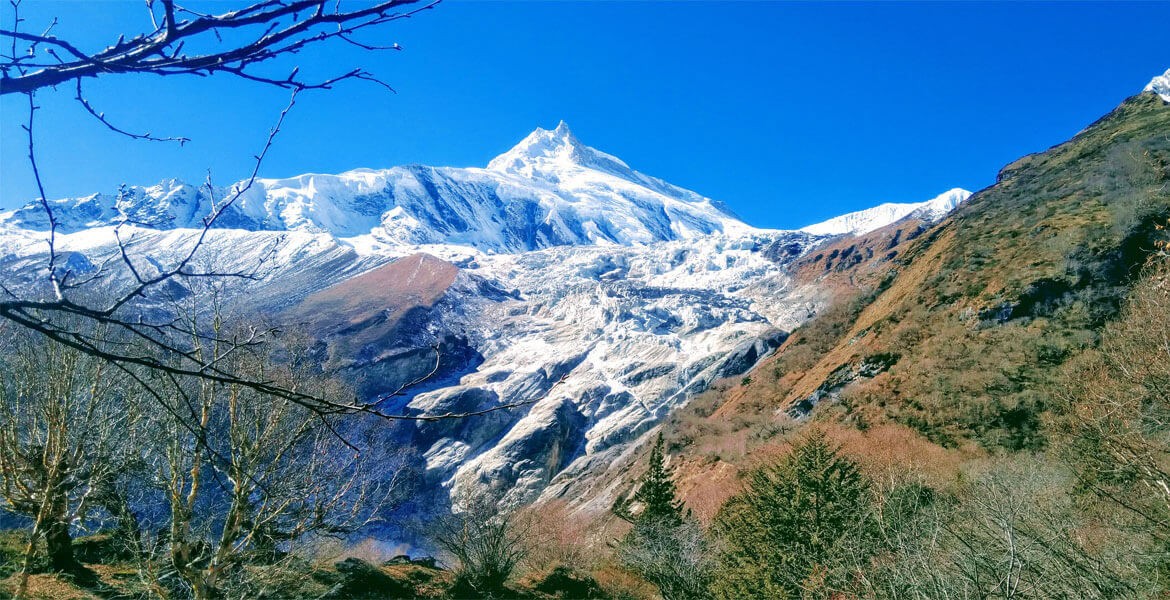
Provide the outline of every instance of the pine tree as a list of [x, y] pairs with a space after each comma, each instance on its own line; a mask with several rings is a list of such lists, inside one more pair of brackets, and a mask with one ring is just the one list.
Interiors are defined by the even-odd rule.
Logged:
[[758, 470], [750, 475], [747, 490], [727, 503], [716, 518], [715, 529], [722, 541], [721, 566], [717, 571], [714, 590], [720, 598], [801, 598], [820, 582], [848, 570], [848, 562], [856, 555], [846, 550], [864, 545], [866, 516], [871, 502], [870, 485], [855, 463], [839, 453], [819, 431], [813, 431], [794, 446], [792, 453], [779, 465]]
[[635, 494], [634, 499], [642, 504], [643, 508], [636, 518], [635, 523], [651, 520], [672, 525], [681, 524], [684, 516], [683, 504], [677, 497], [675, 485], [665, 464], [663, 436], [659, 434], [650, 455], [648, 469], [639, 488]]
[[642, 505], [642, 510], [633, 517], [624, 503], [615, 504], [614, 511], [619, 516], [632, 522], [633, 526], [619, 548], [619, 556], [624, 564], [657, 587], [664, 600], [695, 600], [708, 598], [710, 577], [713, 564], [703, 530], [678, 499], [670, 471], [666, 468], [663, 437], [659, 434], [650, 454], [648, 469], [634, 495], [634, 501]]

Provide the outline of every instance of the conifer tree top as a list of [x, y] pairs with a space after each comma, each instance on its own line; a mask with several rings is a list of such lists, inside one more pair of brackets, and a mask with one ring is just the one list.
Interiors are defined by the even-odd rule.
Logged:
[[677, 497], [675, 485], [665, 464], [664, 445], [663, 436], [659, 434], [650, 455], [648, 469], [634, 498], [643, 504], [643, 509], [637, 520], [662, 519], [678, 523], [682, 523], [683, 511], [682, 503]]

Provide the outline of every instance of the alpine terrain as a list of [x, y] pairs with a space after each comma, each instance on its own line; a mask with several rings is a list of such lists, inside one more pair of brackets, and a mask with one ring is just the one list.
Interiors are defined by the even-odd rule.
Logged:
[[[0, 599], [619, 600], [1170, 600], [1170, 71], [1164, 68], [1170, 4], [689, 3], [448, 3], [435, 0], [148, 0], [144, 3], [10, 2], [0, 8], [0, 595]], [[661, 179], [643, 172], [653, 159], [689, 169]]]
[[[355, 382], [366, 397], [379, 398], [413, 381], [404, 394], [385, 401], [413, 415], [471, 412], [518, 402], [523, 406], [457, 421], [423, 422], [397, 434], [420, 452], [419, 467], [432, 487], [452, 492], [486, 485], [500, 491], [503, 503], [513, 505], [560, 496], [632, 449], [643, 435], [716, 381], [746, 372], [777, 349], [794, 329], [827, 307], [835, 292], [830, 285], [794, 278], [793, 268], [816, 248], [900, 222], [913, 223], [919, 232], [945, 216], [971, 194], [958, 188], [917, 204], [886, 204], [794, 231], [762, 230], [744, 223], [719, 202], [633, 170], [620, 159], [582, 144], [563, 122], [552, 130], [538, 129], [483, 168], [411, 166], [270, 179], [211, 189], [178, 181], [50, 202], [58, 224], [56, 245], [73, 277], [93, 273], [118, 253], [117, 233], [131, 254], [159, 265], [175, 263], [194, 244], [206, 215], [226, 197], [244, 190], [216, 222], [195, 259], [227, 271], [261, 267], [259, 282], [232, 288], [234, 308], [302, 329], [322, 343], [321, 362]], [[39, 202], [0, 215], [0, 268], [30, 276], [44, 260], [48, 219]], [[592, 496], [594, 511], [605, 511], [616, 496], [615, 489]]]

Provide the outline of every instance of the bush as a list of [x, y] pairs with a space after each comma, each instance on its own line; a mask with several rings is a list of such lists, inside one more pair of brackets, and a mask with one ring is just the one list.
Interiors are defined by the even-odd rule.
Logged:
[[401, 582], [389, 576], [372, 564], [356, 558], [348, 558], [335, 564], [340, 579], [321, 599], [364, 599], [410, 597], [413, 591]]
[[598, 583], [592, 576], [578, 572], [566, 565], [557, 565], [547, 572], [531, 574], [525, 579], [526, 586], [537, 592], [558, 598], [586, 600], [607, 598], [607, 596]]
[[491, 597], [504, 591], [505, 584], [527, 552], [527, 540], [530, 523], [516, 514], [501, 510], [493, 498], [485, 496], [475, 496], [458, 503], [453, 513], [436, 522], [434, 541], [457, 559], [456, 585], [457, 595]]

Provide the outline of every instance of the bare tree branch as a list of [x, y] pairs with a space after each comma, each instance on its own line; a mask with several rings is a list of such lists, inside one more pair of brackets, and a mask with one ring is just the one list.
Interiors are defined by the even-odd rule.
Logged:
[[[128, 40], [124, 36], [100, 52], [88, 54], [71, 42], [51, 35], [52, 24], [40, 34], [22, 32], [18, 0], [11, 0], [14, 16], [11, 29], [0, 29], [0, 38], [9, 37], [9, 56], [0, 55], [0, 93], [25, 93], [30, 103], [27, 126], [29, 158], [48, 223], [48, 280], [52, 289], [51, 298], [30, 297], [7, 285], [2, 289], [9, 298], [0, 300], [0, 317], [66, 346], [124, 369], [145, 369], [169, 382], [192, 377], [214, 384], [236, 386], [306, 407], [319, 415], [366, 414], [389, 420], [430, 421], [471, 417], [532, 404], [541, 398], [514, 401], [467, 413], [421, 414], [390, 414], [379, 405], [437, 374], [441, 358], [437, 349], [435, 367], [427, 374], [371, 401], [326, 399], [269, 381], [236, 373], [222, 361], [236, 349], [267, 343], [278, 330], [253, 330], [247, 336], [222, 339], [199, 330], [197, 325], [172, 318], [147, 318], [141, 304], [162, 293], [169, 281], [189, 285], [199, 279], [261, 280], [264, 267], [277, 248], [270, 248], [249, 270], [196, 269], [213, 227], [257, 181], [262, 164], [302, 90], [329, 88], [346, 79], [364, 80], [391, 87], [360, 67], [327, 79], [311, 82], [300, 77], [297, 68], [281, 79], [251, 71], [250, 67], [334, 39], [367, 50], [401, 50], [400, 46], [368, 44], [353, 37], [356, 33], [430, 9], [438, 2], [430, 2], [408, 11], [399, 10], [418, 0], [388, 0], [351, 10], [342, 10], [340, 4], [318, 0], [260, 0], [240, 9], [217, 15], [197, 13], [168, 0], [147, 3], [155, 30]], [[116, 133], [139, 140], [186, 142], [186, 137], [160, 137], [119, 128], [92, 106], [83, 93], [81, 78], [127, 73], [182, 74], [203, 76], [223, 73], [292, 91], [287, 106], [281, 111], [254, 161], [250, 176], [217, 200], [215, 188], [207, 181], [211, 209], [179, 258], [166, 267], [153, 260], [137, 260], [130, 247], [135, 237], [122, 237], [123, 224], [115, 228], [116, 254], [103, 260], [97, 272], [81, 280], [62, 267], [57, 235], [60, 224], [45, 191], [36, 159], [33, 123], [37, 109], [34, 92], [67, 81], [75, 81], [75, 98], [92, 117]], [[111, 275], [107, 269], [119, 263], [131, 283], [124, 289], [97, 300], [88, 285]], [[207, 48], [213, 35], [220, 45], [229, 31], [238, 43], [204, 54], [184, 54], [185, 43]], [[202, 354], [190, 341], [222, 343], [223, 353]], [[75, 327], [77, 320], [119, 333], [112, 337], [96, 337], [85, 332], [100, 329]], [[39, 48], [59, 59], [59, 64], [41, 65], [35, 59]], [[246, 38], [252, 28], [262, 33]]]
[[[73, 80], [110, 74], [141, 73], [160, 75], [208, 75], [223, 73], [288, 89], [326, 89], [333, 83], [346, 79], [379, 80], [357, 68], [321, 83], [296, 79], [295, 72], [286, 79], [275, 79], [249, 72], [248, 68], [275, 58], [296, 53], [308, 46], [335, 39], [370, 50], [401, 49], [398, 45], [383, 46], [358, 42], [353, 37], [355, 33], [414, 15], [438, 4], [436, 0], [407, 11], [399, 10], [419, 0], [386, 0], [356, 10], [342, 10], [339, 3], [330, 9], [328, 0], [298, 0], [258, 2], [246, 8], [217, 15], [206, 15], [184, 9], [168, 0], [161, 2], [164, 14], [160, 24], [154, 16], [155, 30], [128, 40], [121, 38], [107, 48], [91, 54], [85, 52], [72, 43], [52, 35], [50, 30], [37, 34], [18, 31], [19, 19], [14, 22], [13, 29], [0, 29], [0, 38], [10, 39], [11, 55], [0, 57], [0, 94], [27, 93]], [[223, 43], [223, 33], [245, 30], [262, 26], [262, 32], [250, 39], [217, 51], [189, 54], [183, 52], [187, 41], [204, 48], [210, 36]], [[46, 52], [60, 60], [60, 64], [30, 63], [38, 46], [47, 46]], [[20, 41], [26, 45], [25, 55], [17, 55]], [[177, 13], [192, 15], [193, 19], [177, 20]], [[60, 59], [58, 52], [66, 54], [68, 59]]]
[[190, 140], [190, 138], [184, 137], [158, 137], [152, 136], [150, 132], [142, 134], [136, 134], [125, 130], [114, 125], [107, 120], [104, 113], [100, 113], [94, 109], [90, 102], [84, 96], [82, 90], [82, 81], [79, 77], [76, 81], [76, 99], [88, 113], [111, 130], [115, 132], [134, 139], [150, 141], [169, 142], [177, 142], [181, 146]]

